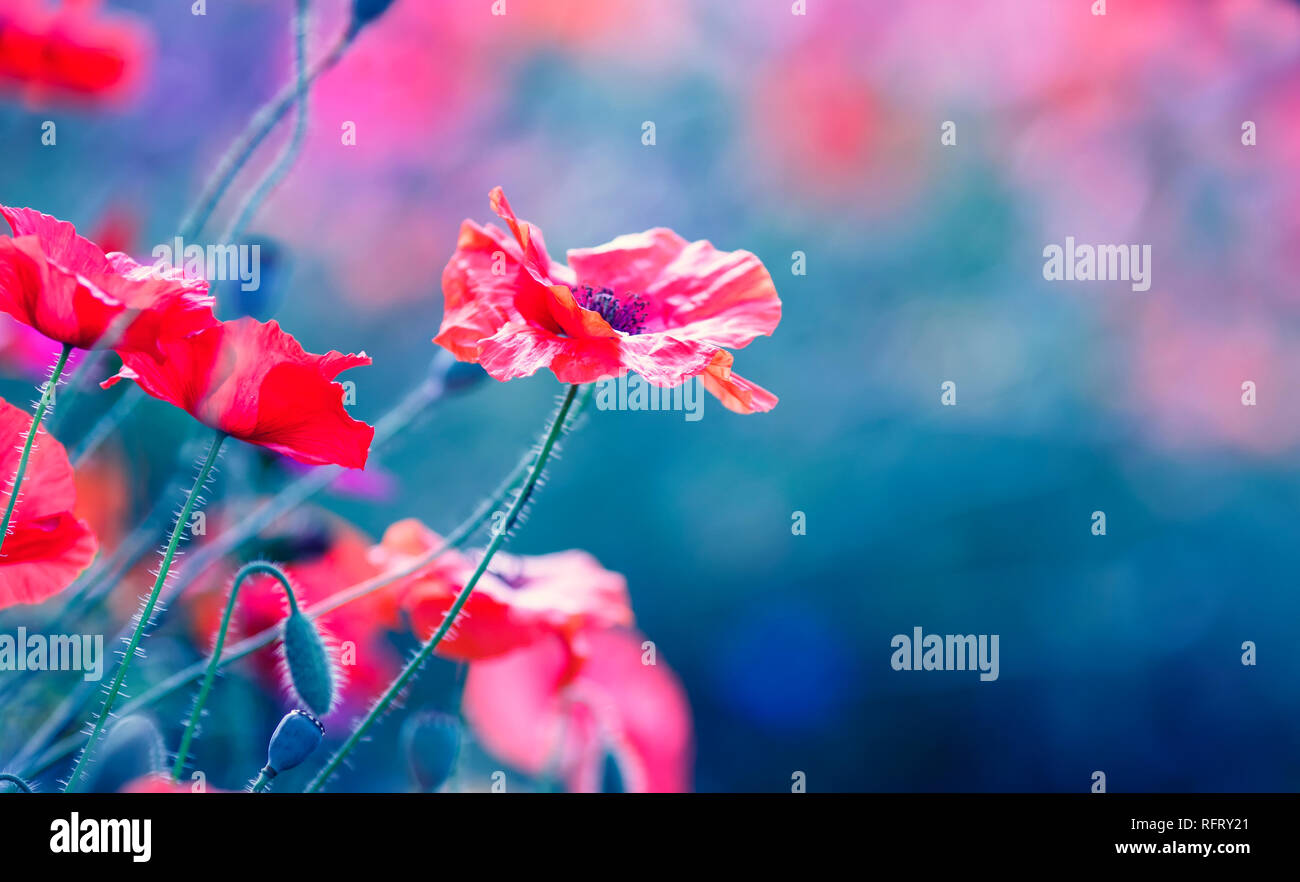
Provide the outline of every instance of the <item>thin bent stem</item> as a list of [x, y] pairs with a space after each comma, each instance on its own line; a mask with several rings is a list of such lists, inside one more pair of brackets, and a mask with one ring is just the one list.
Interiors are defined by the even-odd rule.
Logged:
[[28, 432], [14, 479], [11, 493], [0, 530], [0, 549], [6, 538], [34, 442], [40, 429], [40, 425], [55, 393], [56, 388], [72, 349], [71, 345], [64, 344], [36, 407], [32, 424]]
[[7, 782], [11, 783], [17, 787], [19, 791], [26, 793], [34, 793], [32, 787], [22, 778], [16, 775], [9, 773], [0, 773], [0, 782]]
[[65, 792], [75, 792], [81, 781], [82, 770], [97, 745], [121, 689], [127, 672], [150, 622], [162, 588], [170, 570], [182, 532], [187, 527], [192, 509], [211, 472], [226, 435], [218, 430], [213, 439], [206, 458], [200, 468], [194, 484], [179, 514], [164, 554], [158, 575], [136, 625], [92, 731], [65, 787]]
[[205, 705], [213, 684], [221, 659], [222, 652], [240, 587], [247, 578], [255, 574], [265, 574], [273, 577], [282, 584], [287, 595], [291, 611], [298, 611], [298, 605], [291, 585], [285, 574], [276, 566], [268, 562], [252, 562], [241, 568], [234, 579], [226, 609], [217, 635], [212, 655], [190, 717], [180, 743], [172, 771], [173, 780], [178, 780], [182, 772]]
[[236, 219], [221, 240], [230, 243], [237, 240], [264, 200], [289, 172], [301, 150], [306, 131], [307, 115], [307, 98], [309, 89], [308, 70], [306, 55], [307, 25], [309, 0], [297, 0], [294, 21], [294, 34], [296, 69], [295, 100], [296, 114], [295, 127], [290, 141], [275, 164], [245, 200], [238, 213]]
[[[297, 101], [299, 84], [296, 80], [283, 88], [278, 95], [258, 110], [244, 131], [228, 150], [208, 180], [196, 204], [181, 224], [180, 233], [182, 239], [190, 239], [200, 234], [236, 177], [248, 161]], [[311, 67], [307, 75], [308, 84], [314, 83], [316, 79], [336, 65], [351, 45], [356, 32], [350, 28], [337, 42], [328, 54]]]
[[[310, 619], [314, 620], [419, 572], [447, 551], [463, 546], [489, 519], [496, 508], [522, 480], [532, 460], [531, 451], [487, 499], [438, 546], [400, 570], [377, 577], [342, 590], [308, 608], [304, 613]], [[122, 714], [129, 714], [149, 706], [198, 679], [204, 672], [204, 664], [199, 662], [174, 674], [123, 705]], [[273, 626], [237, 643], [221, 656], [220, 668], [237, 661], [274, 642], [282, 632], [280, 626]], [[78, 733], [67, 737], [51, 746], [24, 772], [30, 776], [40, 774], [56, 761], [76, 749], [84, 739], [84, 734]], [[23, 756], [32, 756], [40, 747], [36, 746], [23, 750]]]
[[[319, 466], [298, 477], [232, 527], [199, 548], [168, 590], [164, 604], [178, 595], [210, 564], [238, 548], [281, 515], [288, 512], [330, 484], [343, 469], [336, 466]], [[152, 514], [102, 567], [99, 562], [78, 581], [83, 583], [68, 607], [51, 621], [60, 623], [106, 596], [107, 589], [144, 553], [157, 529], [153, 525], [156, 516]], [[438, 360], [433, 373], [376, 422], [372, 451], [380, 448], [444, 397], [447, 391], [446, 375], [451, 361]], [[13, 760], [18, 766], [34, 757], [65, 727], [85, 701], [90, 684], [79, 684]], [[441, 551], [463, 544], [522, 477], [530, 461], [526, 457], [475, 514], [454, 531]], [[43, 754], [43, 764], [76, 749], [77, 741], [65, 739], [52, 749], [60, 752]], [[203, 673], [201, 664], [185, 669], [191, 675], [175, 685], [173, 689], [197, 679]], [[279, 629], [268, 629], [258, 636], [266, 638], [257, 648], [271, 642]], [[342, 602], [348, 602], [391, 583], [384, 582]], [[223, 665], [240, 657], [228, 654], [221, 660]], [[161, 502], [157, 507], [158, 520], [167, 511]], [[356, 589], [345, 589], [334, 596], [340, 598]]]
[[574, 402], [579, 386], [575, 383], [569, 389], [533, 461], [527, 476], [515, 497], [500, 528], [496, 530], [477, 567], [456, 598], [436, 632], [425, 642], [349, 736], [344, 743], [306, 787], [305, 792], [317, 792], [414, 677], [448, 632], [496, 553], [504, 545], [511, 530], [535, 489], [554, 446], [565, 429], [568, 414]]

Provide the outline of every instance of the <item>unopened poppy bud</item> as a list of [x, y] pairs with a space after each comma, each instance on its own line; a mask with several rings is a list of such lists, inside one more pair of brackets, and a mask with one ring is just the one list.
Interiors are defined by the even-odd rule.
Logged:
[[332, 707], [334, 695], [333, 669], [323, 640], [314, 623], [295, 607], [284, 621], [283, 632], [284, 655], [292, 688], [299, 698], [317, 715], [324, 716]]
[[117, 720], [106, 733], [95, 763], [86, 779], [85, 788], [88, 792], [117, 792], [125, 784], [136, 779], [156, 772], [165, 766], [166, 752], [163, 738], [156, 724], [147, 716], [131, 715]]
[[269, 745], [265, 773], [272, 776], [296, 767], [310, 756], [323, 739], [324, 729], [317, 719], [307, 712], [295, 709], [283, 718], [272, 735]]
[[411, 716], [404, 726], [402, 736], [408, 764], [419, 788], [425, 792], [437, 791], [449, 778], [456, 764], [461, 738], [461, 727], [456, 717], [440, 712], [426, 712]]

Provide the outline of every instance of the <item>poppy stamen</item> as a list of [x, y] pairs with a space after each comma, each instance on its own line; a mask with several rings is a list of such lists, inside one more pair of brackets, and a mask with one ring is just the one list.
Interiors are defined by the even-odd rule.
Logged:
[[578, 286], [571, 289], [578, 304], [584, 308], [598, 313], [616, 330], [632, 335], [640, 334], [644, 331], [647, 311], [647, 303], [641, 294], [630, 294], [620, 298], [611, 288], [605, 287], [594, 289], [589, 286]]

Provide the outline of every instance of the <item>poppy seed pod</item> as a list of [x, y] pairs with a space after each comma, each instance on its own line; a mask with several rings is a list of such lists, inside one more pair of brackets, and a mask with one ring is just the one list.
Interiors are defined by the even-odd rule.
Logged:
[[324, 729], [317, 719], [305, 711], [294, 709], [283, 718], [272, 735], [268, 748], [266, 772], [272, 776], [296, 767], [309, 757], [322, 741]]
[[402, 740], [409, 768], [422, 792], [436, 792], [449, 778], [456, 764], [461, 740], [461, 728], [457, 717], [439, 712], [426, 712], [412, 716], [405, 724], [402, 734]]
[[325, 715], [333, 705], [334, 693], [334, 680], [332, 666], [323, 640], [313, 622], [295, 607], [284, 621], [283, 630], [284, 656], [293, 690], [316, 715]]

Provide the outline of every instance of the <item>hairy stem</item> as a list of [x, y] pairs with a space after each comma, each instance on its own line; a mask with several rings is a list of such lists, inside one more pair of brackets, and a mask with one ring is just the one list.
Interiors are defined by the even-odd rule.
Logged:
[[0, 782], [8, 782], [13, 784], [20, 791], [26, 793], [33, 793], [32, 787], [22, 778], [16, 775], [9, 773], [0, 773]]
[[80, 784], [83, 769], [98, 743], [120, 692], [131, 663], [135, 656], [144, 633], [150, 622], [162, 588], [170, 570], [183, 530], [187, 528], [192, 509], [211, 472], [226, 435], [217, 431], [195, 481], [179, 514], [163, 557], [157, 577], [126, 648], [125, 652], [85, 746], [65, 787], [65, 792], [75, 792]]
[[[207, 566], [244, 544], [270, 523], [329, 485], [343, 469], [336, 466], [319, 466], [295, 479], [230, 528], [197, 549], [168, 590], [164, 603], [179, 595]], [[81, 577], [72, 601], [45, 626], [55, 630], [71, 615], [79, 614], [107, 595], [107, 590], [145, 552], [162, 526], [158, 525], [168, 508], [160, 502], [145, 524], [138, 528], [107, 561], [99, 561]], [[447, 391], [447, 373], [454, 359], [436, 358], [431, 375], [376, 422], [372, 450], [378, 450], [443, 398]], [[94, 687], [80, 682], [18, 754], [13, 763], [22, 765], [46, 747], [77, 713]], [[446, 547], [457, 547], [469, 538], [499, 501], [521, 480], [529, 462], [525, 459], [483, 505], [490, 508], [478, 511], [454, 531]], [[54, 760], [76, 748], [76, 741], [65, 740], [55, 747]], [[197, 679], [202, 673], [201, 664], [184, 670], [193, 674], [177, 687]], [[268, 629], [257, 637], [266, 638], [257, 648], [272, 641], [279, 629]], [[221, 664], [241, 658], [227, 654]], [[356, 589], [346, 589], [335, 596], [341, 597]], [[359, 598], [368, 590], [337, 604]], [[52, 759], [49, 752], [44, 753], [42, 762]], [[0, 699], [8, 691], [0, 686]], [[386, 582], [369, 590], [379, 590]], [[126, 640], [128, 635], [124, 632], [119, 639]]]
[[0, 529], [0, 549], [6, 538], [34, 442], [45, 414], [54, 395], [56, 388], [72, 349], [71, 345], [65, 344], [62, 348], [57, 360], [36, 407], [32, 424], [28, 432], [13, 482], [11, 493]]
[[534, 490], [555, 445], [565, 428], [569, 412], [580, 386], [571, 385], [534, 458], [528, 474], [513, 501], [500, 528], [493, 531], [493, 537], [473, 573], [447, 612], [441, 625], [420, 648], [328, 762], [306, 787], [305, 792], [315, 792], [319, 790], [392, 703], [414, 678], [449, 630], [496, 553], [504, 545], [511, 530]]
[[[308, 608], [304, 614], [314, 620], [419, 572], [448, 550], [461, 547], [490, 519], [492, 513], [521, 481], [532, 460], [531, 452], [487, 499], [437, 547], [401, 569], [366, 581], [342, 590]], [[204, 673], [204, 664], [199, 662], [174, 674], [123, 705], [122, 714], [129, 714], [149, 706], [198, 679]], [[274, 642], [282, 632], [279, 626], [273, 626], [237, 643], [221, 656], [220, 667], [237, 661]], [[67, 737], [51, 746], [25, 771], [29, 776], [39, 774], [61, 758], [76, 749], [84, 741], [84, 734], [78, 733]], [[28, 757], [36, 750], [23, 750]]]
[[226, 607], [202, 684], [180, 743], [172, 771], [173, 780], [178, 780], [182, 772], [205, 705], [213, 684], [221, 659], [222, 652], [240, 587], [247, 578], [255, 574], [270, 575], [280, 582], [286, 592], [291, 610], [298, 610], [297, 602], [291, 585], [285, 574], [276, 566], [268, 562], [252, 562], [241, 568], [235, 576]]

